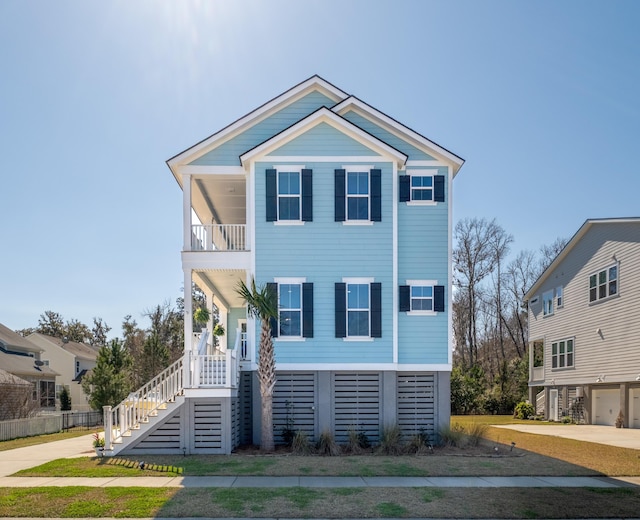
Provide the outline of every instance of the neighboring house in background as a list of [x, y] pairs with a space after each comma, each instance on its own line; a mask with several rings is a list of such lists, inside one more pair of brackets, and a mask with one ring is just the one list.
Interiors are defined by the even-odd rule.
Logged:
[[71, 398], [72, 409], [79, 411], [89, 411], [88, 397], [83, 391], [81, 383], [83, 377], [87, 372], [95, 367], [97, 359], [97, 350], [85, 344], [66, 340], [38, 333], [32, 333], [26, 338], [42, 349], [41, 359], [59, 374], [56, 378], [56, 394], [58, 398], [63, 386], [67, 387]]
[[[282, 444], [284, 430], [303, 430], [313, 442], [326, 429], [340, 442], [346, 442], [351, 429], [364, 434], [375, 444], [383, 427], [397, 424], [406, 437], [425, 432], [433, 441], [450, 420], [450, 376], [452, 360], [451, 307], [451, 263], [452, 182], [464, 160], [353, 96], [315, 75], [166, 162], [183, 192], [183, 240], [182, 261], [185, 289], [195, 284], [206, 294], [209, 309], [214, 301], [226, 331], [217, 350], [211, 344], [212, 321], [203, 331], [192, 331], [192, 298], [185, 298], [185, 357], [105, 416], [108, 453], [228, 453], [239, 444], [260, 443], [261, 404], [257, 376], [259, 324], [249, 316], [236, 290], [240, 281], [271, 285], [279, 298], [279, 319], [272, 324], [277, 372], [273, 410], [275, 441]], [[155, 416], [139, 425], [137, 421], [151, 407]]]
[[34, 407], [33, 398], [33, 384], [0, 368], [0, 421], [22, 418]]
[[47, 410], [55, 410], [56, 406], [55, 379], [58, 374], [41, 360], [42, 349], [37, 346], [19, 334], [0, 323], [0, 369], [29, 382], [33, 385], [33, 400], [40, 409]]
[[566, 414], [589, 424], [614, 425], [621, 411], [625, 427], [640, 428], [640, 349], [638, 341], [640, 334], [640, 218], [588, 219], [525, 295], [529, 310], [530, 398], [549, 420], [558, 420]]

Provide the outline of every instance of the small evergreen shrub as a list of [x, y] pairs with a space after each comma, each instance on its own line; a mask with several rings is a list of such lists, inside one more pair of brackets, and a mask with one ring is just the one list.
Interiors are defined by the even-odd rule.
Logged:
[[530, 403], [525, 401], [520, 401], [516, 406], [514, 412], [514, 418], [521, 419], [528, 419], [535, 416], [535, 409], [534, 405]]

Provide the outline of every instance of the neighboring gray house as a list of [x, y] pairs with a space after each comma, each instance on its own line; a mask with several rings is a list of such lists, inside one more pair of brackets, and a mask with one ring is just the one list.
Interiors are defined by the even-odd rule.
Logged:
[[530, 398], [549, 420], [558, 420], [566, 414], [589, 424], [614, 425], [621, 411], [624, 427], [640, 428], [640, 273], [640, 218], [588, 219], [525, 295], [528, 304], [530, 360]]
[[41, 409], [56, 410], [55, 379], [58, 374], [41, 360], [42, 349], [4, 325], [0, 324], [0, 369], [29, 382], [33, 385], [33, 399]]

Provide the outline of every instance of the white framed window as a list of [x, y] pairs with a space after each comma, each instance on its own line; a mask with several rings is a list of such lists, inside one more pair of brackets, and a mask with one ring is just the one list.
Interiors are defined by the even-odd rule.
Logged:
[[306, 282], [306, 278], [276, 278], [273, 280], [277, 283], [278, 297], [278, 324], [277, 339], [301, 339], [303, 335], [302, 331], [303, 323], [303, 295], [302, 284]]
[[599, 301], [618, 294], [618, 265], [617, 263], [589, 276], [589, 302]]
[[362, 169], [348, 169], [346, 172], [346, 221], [370, 221], [370, 186], [369, 169], [362, 167]]
[[543, 292], [543, 315], [546, 316], [554, 314], [554, 289], [547, 291]]
[[551, 345], [551, 349], [552, 369], [570, 368], [574, 367], [574, 339], [572, 338], [553, 341]]
[[411, 311], [434, 311], [433, 289], [433, 285], [411, 285]]
[[343, 282], [346, 286], [346, 339], [369, 339], [371, 336], [371, 283], [375, 280], [372, 278], [343, 278]]
[[555, 296], [556, 304], [557, 308], [562, 308], [564, 303], [563, 300], [563, 288], [562, 286], [558, 286], [555, 290]]
[[278, 212], [277, 221], [301, 221], [302, 201], [301, 178], [301, 168], [297, 167], [287, 167], [286, 166], [276, 168], [277, 174], [277, 206]]
[[410, 176], [410, 201], [420, 203], [433, 203], [434, 199], [434, 181], [433, 172], [428, 170], [415, 170], [408, 172]]

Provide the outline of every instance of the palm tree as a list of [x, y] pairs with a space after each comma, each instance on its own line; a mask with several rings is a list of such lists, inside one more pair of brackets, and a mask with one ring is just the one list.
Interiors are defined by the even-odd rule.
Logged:
[[237, 291], [247, 305], [248, 314], [261, 321], [261, 332], [258, 356], [258, 376], [260, 387], [262, 410], [261, 451], [273, 451], [275, 447], [274, 442], [272, 405], [274, 388], [276, 383], [274, 346], [271, 335], [270, 319], [277, 319], [278, 313], [277, 295], [268, 284], [257, 288], [253, 278], [250, 290], [243, 281], [239, 282]]

